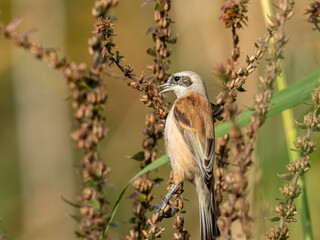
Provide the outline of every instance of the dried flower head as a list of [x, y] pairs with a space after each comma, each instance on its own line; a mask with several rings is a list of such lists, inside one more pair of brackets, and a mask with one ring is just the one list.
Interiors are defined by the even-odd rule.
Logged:
[[320, 21], [320, 3], [319, 1], [315, 1], [311, 3], [310, 3], [304, 13], [306, 15], [308, 15], [308, 17], [307, 21], [314, 24], [316, 28], [314, 28], [320, 31], [319, 23]]
[[315, 142], [312, 140], [310, 140], [306, 137], [308, 136], [298, 136], [297, 139], [298, 140], [294, 142], [294, 144], [297, 150], [301, 153], [302, 153], [302, 156], [305, 156], [311, 153], [315, 150]]
[[318, 105], [320, 105], [320, 88], [317, 88], [317, 90], [316, 88], [312, 94], [312, 99], [315, 105], [315, 107]]
[[310, 165], [309, 156], [305, 156], [300, 158], [295, 161], [291, 162], [286, 166], [290, 173], [291, 172], [293, 174], [295, 173], [299, 173], [300, 177], [301, 176], [305, 173], [310, 169]]
[[290, 234], [290, 233], [289, 229], [287, 225], [286, 225], [282, 228], [278, 226], [275, 227], [270, 229], [270, 233], [267, 233], [266, 235], [268, 239], [273, 240], [278, 240], [282, 239], [284, 240], [289, 238]]
[[248, 0], [231, 0], [230, 3], [224, 4], [221, 8], [222, 12], [223, 10], [223, 15], [220, 16], [220, 20], [221, 18], [225, 23], [225, 27], [228, 28], [232, 27], [241, 28], [243, 24], [247, 25], [248, 18], [246, 14], [248, 13], [247, 6]]

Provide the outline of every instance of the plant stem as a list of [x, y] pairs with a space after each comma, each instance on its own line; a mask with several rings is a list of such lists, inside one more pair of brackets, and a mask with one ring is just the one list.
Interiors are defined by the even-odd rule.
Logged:
[[[311, 226], [309, 210], [307, 198], [307, 191], [304, 176], [300, 176], [298, 182], [301, 187], [302, 193], [297, 202], [297, 208], [301, 210], [301, 221], [303, 232], [303, 240], [313, 240], [312, 234], [312, 230]], [[299, 153], [296, 151], [291, 151], [294, 147], [294, 142], [297, 138], [297, 130], [295, 126], [294, 118], [292, 109], [289, 109], [282, 112], [282, 118], [284, 129], [287, 146], [289, 159], [291, 162], [300, 157]], [[272, 0], [260, 0], [261, 5], [264, 18], [266, 26], [270, 23], [269, 16], [273, 16], [274, 12]], [[278, 91], [284, 90], [287, 86], [287, 82], [284, 68], [283, 59], [278, 59], [281, 69], [281, 74], [277, 78], [276, 82], [277, 82]], [[274, 42], [273, 38], [269, 40], [271, 44]]]

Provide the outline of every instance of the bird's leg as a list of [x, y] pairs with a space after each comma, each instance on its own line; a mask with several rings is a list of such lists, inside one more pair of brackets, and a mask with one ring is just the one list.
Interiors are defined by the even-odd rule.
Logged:
[[157, 204], [156, 204], [155, 208], [156, 206], [156, 213], [160, 211], [166, 203], [167, 204], [170, 206], [171, 210], [171, 216], [173, 216], [175, 212], [175, 209], [170, 205], [169, 201], [171, 198], [173, 194], [174, 194], [178, 187], [179, 186], [175, 184], [172, 188], [170, 192], [168, 194], [165, 199]]

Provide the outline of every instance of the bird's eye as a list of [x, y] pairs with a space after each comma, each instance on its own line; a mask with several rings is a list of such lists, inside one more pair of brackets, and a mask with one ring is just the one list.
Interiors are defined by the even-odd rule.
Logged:
[[179, 76], [175, 76], [174, 79], [176, 82], [180, 80], [180, 77]]

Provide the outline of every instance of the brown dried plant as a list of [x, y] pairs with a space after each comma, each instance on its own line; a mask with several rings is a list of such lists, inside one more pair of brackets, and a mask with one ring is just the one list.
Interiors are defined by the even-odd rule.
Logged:
[[[229, 134], [233, 144], [231, 151], [233, 160], [232, 163], [236, 166], [229, 170], [228, 174], [224, 176], [225, 169], [230, 164], [229, 155], [229, 151], [227, 146], [229, 139], [228, 135], [218, 139], [217, 156], [216, 160], [217, 164], [216, 174], [217, 178], [216, 185], [217, 204], [222, 203], [222, 195], [223, 191], [227, 191], [229, 196], [229, 200], [223, 203], [220, 209], [220, 213], [219, 224], [223, 239], [232, 239], [231, 226], [233, 221], [240, 220], [243, 232], [248, 240], [252, 238], [253, 230], [253, 220], [249, 215], [249, 204], [246, 200], [248, 180], [246, 173], [252, 164], [252, 157], [251, 157], [259, 128], [263, 123], [265, 119], [266, 113], [270, 110], [269, 103], [271, 99], [273, 89], [272, 85], [276, 78], [281, 73], [278, 60], [282, 55], [282, 49], [286, 42], [283, 33], [283, 23], [293, 15], [291, 9], [294, 2], [290, 1], [285, 5], [289, 8], [284, 8], [282, 3], [276, 17], [268, 27], [264, 39], [255, 44], [256, 51], [254, 56], [246, 58], [247, 66], [236, 71], [234, 65], [239, 57], [240, 51], [238, 45], [239, 40], [236, 30], [242, 27], [241, 23], [245, 18], [247, 1], [232, 1], [222, 7], [224, 14], [221, 18], [225, 23], [225, 27], [232, 27], [233, 45], [233, 50], [230, 59], [225, 66], [221, 65], [217, 68], [215, 75], [221, 79], [226, 85], [225, 90], [221, 92], [217, 98], [217, 104], [224, 107], [224, 118], [232, 120], [233, 128]], [[271, 58], [268, 64], [265, 77], [260, 77], [260, 86], [263, 91], [255, 96], [255, 114], [252, 115], [252, 123], [247, 126], [246, 133], [247, 140], [245, 141], [244, 137], [236, 121], [237, 112], [237, 108], [234, 103], [237, 95], [235, 90], [242, 91], [244, 90], [242, 86], [245, 82], [248, 76], [256, 67], [255, 62], [261, 58], [266, 50], [266, 46], [274, 33], [275, 36], [274, 41], [269, 50]]]
[[[171, 6], [171, 0], [158, 0], [155, 5], [154, 18], [157, 25], [158, 26], [149, 28], [147, 33], [152, 35], [152, 38], [155, 43], [155, 47], [147, 49], [147, 53], [153, 57], [154, 64], [147, 67], [154, 73], [155, 80], [152, 87], [156, 90], [156, 86], [167, 81], [170, 75], [167, 71], [169, 70], [170, 62], [168, 58], [171, 54], [171, 50], [167, 48], [167, 43], [175, 43], [177, 39], [176, 37], [172, 37], [171, 30], [169, 27], [173, 20], [169, 17], [169, 13]], [[160, 116], [156, 114], [156, 112], [146, 115], [147, 119], [154, 119], [151, 126], [156, 129], [160, 129], [161, 135], [156, 138], [153, 138], [154, 141], [146, 148], [144, 143], [145, 153], [151, 150], [154, 157], [158, 151], [155, 148], [158, 140], [164, 136], [162, 135], [164, 128], [165, 118], [168, 113], [168, 102], [163, 102], [162, 106], [166, 107], [165, 115]], [[168, 206], [153, 215], [152, 219], [148, 219], [148, 223], [151, 227], [149, 231], [143, 230], [144, 236], [146, 238], [160, 237], [162, 232], [164, 231], [164, 228], [158, 227], [157, 223], [162, 220], [163, 216], [168, 216], [169, 207]], [[179, 232], [174, 234], [174, 239], [188, 239], [189, 235], [184, 226], [184, 217], [178, 213], [172, 228]], [[182, 184], [174, 195], [172, 206], [176, 209], [176, 213], [182, 210], [183, 204], [182, 200], [180, 196], [183, 193]], [[145, 140], [147, 142], [154, 134], [149, 132]], [[170, 180], [168, 187], [168, 191], [170, 191], [172, 183], [172, 175], [171, 173]], [[146, 157], [145, 161], [149, 161]], [[149, 101], [153, 99], [148, 98]]]
[[[102, 47], [99, 39], [93, 37], [88, 41], [90, 54], [93, 58], [93, 62], [89, 72], [89, 77], [83, 77], [83, 83], [76, 83], [78, 90], [74, 96], [72, 105], [76, 112], [76, 116], [78, 120], [79, 128], [73, 132], [72, 137], [77, 143], [77, 150], [85, 152], [85, 157], [81, 164], [80, 172], [82, 177], [82, 190], [80, 198], [82, 205], [80, 209], [81, 216], [80, 227], [80, 238], [89, 239], [107, 238], [104, 234], [105, 227], [108, 221], [107, 217], [107, 204], [106, 195], [104, 191], [107, 176], [110, 171], [98, 150], [98, 145], [103, 137], [106, 135], [105, 120], [103, 114], [104, 106], [106, 99], [105, 86], [103, 81], [100, 76], [104, 64], [104, 60], [100, 54]], [[92, 14], [95, 19], [106, 16], [110, 8], [116, 6], [118, 2], [117, 0], [97, 0], [92, 10]], [[90, 89], [82, 90], [86, 87]], [[83, 148], [81, 145], [83, 141]]]
[[[157, 26], [149, 29], [147, 33], [151, 35], [156, 46], [147, 50], [147, 53], [153, 57], [154, 64], [147, 67], [153, 72], [153, 79], [148, 80], [141, 82], [141, 83], [146, 90], [140, 101], [151, 107], [155, 96], [161, 99], [161, 103], [157, 104], [153, 112], [146, 114], [146, 127], [143, 131], [144, 138], [142, 141], [142, 146], [144, 150], [143, 161], [140, 165], [141, 170], [142, 169], [155, 160], [158, 152], [157, 146], [158, 142], [163, 136], [163, 134], [165, 119], [168, 113], [168, 104], [158, 93], [157, 85], [166, 82], [169, 76], [168, 71], [170, 62], [168, 58], [171, 52], [167, 47], [167, 42], [173, 43], [176, 41], [171, 38], [171, 30], [169, 27], [172, 21], [168, 14], [171, 6], [171, 1], [158, 1], [155, 6], [154, 17]], [[155, 182], [149, 179], [147, 173], [145, 175], [136, 179], [132, 184], [138, 193], [138, 194], [133, 203], [132, 211], [134, 216], [132, 222], [135, 224], [131, 227], [129, 235], [125, 238], [130, 240], [139, 239], [143, 239], [148, 236], [146, 230], [148, 226], [146, 214], [147, 211], [153, 209], [150, 203], [154, 196], [150, 193]], [[145, 185], [149, 187], [143, 189], [140, 187]], [[132, 86], [136, 85], [133, 81], [130, 85]], [[141, 197], [143, 197], [143, 201], [141, 201]]]
[[[113, 40], [114, 32], [114, 25], [112, 19], [106, 18], [100, 18], [96, 24], [94, 33], [101, 38], [100, 42], [102, 42], [104, 46], [100, 54], [108, 61], [108, 66], [116, 65], [123, 73], [123, 78], [132, 80], [133, 81], [127, 84], [132, 87], [148, 94], [142, 98], [148, 100], [148, 97], [158, 95], [154, 90], [157, 91], [156, 87], [152, 86], [150, 89], [145, 79], [144, 73], [142, 73], [139, 79], [135, 79], [131, 65], [124, 65], [122, 62], [124, 58], [118, 50], [114, 52], [116, 46]], [[142, 230], [146, 228], [146, 212], [150, 207], [150, 203], [154, 196], [151, 192], [154, 182], [148, 178], [148, 174], [146, 174], [134, 180], [131, 184], [133, 188], [137, 190], [137, 194], [131, 194], [130, 198], [135, 198], [132, 211], [133, 216], [129, 221], [134, 224], [131, 228], [128, 236], [127, 234], [126, 239], [142, 239]], [[162, 134], [158, 126], [156, 129], [154, 115], [152, 114], [147, 116], [146, 121], [147, 128], [144, 133], [150, 137], [143, 142], [143, 147], [147, 151], [136, 154], [131, 158], [135, 159], [144, 160], [140, 165], [141, 170], [142, 169], [154, 160], [156, 156], [156, 152], [151, 152], [156, 143], [156, 141]], [[154, 102], [143, 101], [148, 106], [153, 106]], [[159, 96], [155, 104], [164, 102]]]
[[280, 75], [282, 71], [280, 62], [284, 55], [283, 49], [287, 43], [284, 33], [284, 26], [286, 22], [293, 16], [293, 11], [294, 1], [289, 0], [279, 1], [279, 5], [275, 14], [274, 17], [269, 16], [271, 23], [267, 26], [271, 29], [274, 29], [273, 38], [268, 48], [269, 58], [266, 65], [264, 77], [260, 76], [260, 86], [261, 92], [255, 95], [254, 101], [255, 103], [255, 112], [252, 117], [251, 125], [247, 125], [247, 134], [249, 138], [246, 149], [246, 157], [249, 158], [251, 154], [254, 149], [254, 143], [256, 139], [259, 128], [264, 122], [266, 118], [266, 114], [269, 112], [270, 108], [269, 104], [273, 94], [273, 84]]
[[311, 3], [310, 3], [304, 13], [306, 15], [308, 15], [308, 17], [307, 21], [315, 25], [315, 29], [313, 30], [317, 30], [320, 31], [320, 25], [319, 27], [320, 19], [320, 3], [319, 1], [315, 1]]
[[[151, 34], [152, 38], [155, 43], [155, 47], [147, 49], [147, 53], [153, 57], [154, 64], [147, 67], [152, 71], [154, 78], [146, 78], [143, 72], [138, 80], [133, 73], [133, 68], [129, 65], [123, 65], [121, 61], [125, 58], [120, 55], [119, 51], [113, 51], [115, 44], [112, 38], [114, 35], [114, 25], [111, 19], [107, 19], [100, 18], [96, 25], [95, 33], [102, 38], [104, 46], [102, 54], [109, 62], [110, 66], [115, 64], [124, 74], [124, 79], [131, 79], [128, 85], [144, 93], [140, 100], [146, 105], [153, 108], [154, 112], [146, 115], [146, 124], [147, 128], [142, 131], [145, 136], [142, 142], [142, 146], [145, 151], [134, 155], [133, 158], [141, 157], [143, 153], [143, 160], [139, 167], [142, 169], [155, 160], [158, 152], [157, 145], [158, 141], [163, 137], [163, 132], [165, 120], [168, 113], [168, 104], [159, 93], [157, 86], [162, 83], [166, 82], [170, 74], [167, 73], [170, 63], [168, 59], [172, 51], [167, 48], [167, 43], [176, 43], [176, 37], [171, 37], [171, 30], [169, 27], [173, 21], [168, 15], [171, 5], [171, 0], [158, 0], [155, 5], [154, 19], [157, 25], [148, 29], [147, 34]], [[150, 202], [154, 197], [151, 192], [154, 182], [146, 174], [132, 181], [132, 185], [139, 194], [132, 194], [135, 198], [132, 211], [134, 216], [129, 220], [134, 224], [126, 238], [129, 239], [140, 239], [160, 236], [164, 229], [154, 226], [163, 219], [160, 217], [154, 217], [146, 222], [146, 211], [152, 209]], [[181, 236], [188, 236], [187, 232], [183, 227], [183, 216], [177, 215], [173, 228], [179, 230], [175, 237], [181, 239]], [[181, 210], [182, 202], [180, 195], [182, 192], [182, 185], [172, 199], [176, 199], [172, 206], [177, 206], [177, 210]], [[148, 233], [146, 230], [147, 223], [152, 226]], [[143, 6], [151, 3], [155, 1], [148, 1]], [[166, 215], [165, 210], [160, 211], [160, 213]]]
[[[268, 239], [288, 239], [290, 235], [290, 231], [287, 223], [296, 222], [294, 217], [297, 213], [296, 206], [294, 203], [294, 199], [298, 197], [301, 193], [301, 188], [298, 183], [299, 177], [304, 175], [310, 169], [309, 156], [307, 156], [315, 150], [315, 143], [310, 139], [312, 133], [318, 129], [317, 124], [319, 117], [318, 111], [319, 107], [319, 96], [320, 90], [318, 87], [312, 94], [312, 99], [314, 102], [314, 111], [307, 114], [304, 118], [304, 123], [301, 124], [297, 123], [297, 126], [307, 128], [307, 131], [305, 135], [301, 137], [297, 137], [297, 141], [293, 143], [300, 154], [300, 157], [286, 166], [290, 173], [277, 175], [281, 178], [288, 180], [292, 180], [290, 184], [285, 184], [284, 187], [279, 189], [285, 198], [280, 201], [279, 205], [275, 207], [275, 212], [278, 213], [279, 217], [270, 218], [271, 221], [279, 222], [278, 225], [271, 229], [269, 233], [265, 233]], [[273, 24], [278, 25], [278, 31], [276, 36], [275, 34], [275, 39], [278, 45], [274, 44], [275, 46], [272, 56], [282, 58], [283, 56], [281, 49], [287, 42], [283, 33], [284, 22], [293, 15], [292, 9], [295, 1], [280, 1], [278, 13], [272, 20]], [[281, 70], [279, 64], [274, 64], [274, 74], [277, 74]], [[309, 22], [316, 24], [313, 20]], [[312, 13], [309, 19], [312, 17]]]
[[[146, 78], [143, 71], [138, 79], [134, 73], [133, 74], [134, 68], [129, 64], [123, 64], [124, 56], [120, 55], [120, 51], [116, 50], [116, 44], [114, 43], [113, 36], [115, 36], [114, 30], [115, 26], [113, 22], [110, 18], [99, 17], [95, 24], [95, 30], [93, 31], [97, 36], [101, 40], [98, 42], [104, 46], [100, 50], [100, 54], [104, 60], [110, 67], [115, 65], [123, 72], [123, 78], [121, 75], [110, 73], [106, 73], [109, 77], [122, 78], [125, 80], [129, 79], [131, 80], [127, 85], [144, 93], [144, 94], [139, 101], [143, 102], [146, 106], [154, 108], [155, 112], [161, 119], [165, 119], [168, 111], [165, 100], [163, 98], [159, 93], [156, 83], [152, 79]], [[102, 66], [105, 68], [105, 65]]]
[[[215, 186], [217, 202], [218, 207], [222, 201], [222, 192], [227, 191], [229, 195], [229, 200], [223, 203], [220, 207], [218, 223], [221, 233], [221, 239], [231, 239], [231, 223], [240, 218], [246, 228], [242, 228], [248, 239], [251, 235], [251, 225], [252, 220], [248, 216], [248, 208], [243, 195], [247, 185], [247, 179], [245, 175], [247, 163], [243, 161], [241, 154], [244, 149], [245, 145], [240, 128], [236, 122], [237, 108], [234, 103], [236, 99], [236, 92], [232, 89], [236, 86], [236, 90], [243, 91], [242, 84], [238, 85], [232, 85], [241, 74], [242, 69], [236, 72], [235, 67], [240, 56], [239, 39], [237, 32], [248, 19], [246, 14], [248, 1], [231, 1], [222, 6], [223, 15], [220, 17], [224, 22], [226, 28], [232, 28], [233, 49], [231, 56], [226, 65], [222, 65], [218, 66], [215, 75], [221, 79], [225, 85], [224, 90], [217, 96], [217, 104], [224, 107], [223, 117], [232, 121], [233, 128], [228, 135], [224, 136], [217, 141], [217, 147], [218, 151], [216, 160], [217, 164], [216, 175], [217, 178]], [[233, 144], [232, 153], [234, 157], [233, 163], [239, 168], [231, 171], [224, 177], [224, 172], [226, 168], [231, 162], [228, 158], [229, 149], [227, 146], [229, 139], [229, 134]], [[247, 75], [255, 69], [251, 63], [250, 69]], [[261, 50], [263, 54], [264, 44]]]
[[[100, 75], [104, 62], [100, 54], [102, 49], [99, 39], [95, 38], [89, 39], [89, 51], [93, 58], [92, 67], [88, 70], [85, 64], [78, 64], [65, 58], [59, 58], [55, 50], [45, 48], [40, 44], [29, 38], [29, 32], [21, 36], [14, 30], [20, 22], [20, 18], [6, 25], [0, 21], [0, 30], [3, 37], [10, 40], [17, 46], [23, 48], [29, 52], [31, 56], [41, 60], [46, 60], [50, 67], [61, 71], [68, 85], [71, 92], [70, 96], [72, 105], [75, 128], [71, 135], [72, 138], [75, 142], [75, 148], [79, 151], [84, 153], [84, 157], [80, 164], [79, 172], [81, 176], [81, 194], [79, 197], [80, 203], [75, 205], [80, 206], [80, 214], [79, 231], [76, 231], [77, 236], [82, 239], [108, 239], [104, 234], [104, 230], [108, 220], [106, 216], [108, 215], [106, 195], [104, 191], [110, 169], [103, 160], [97, 146], [106, 135], [105, 120], [103, 113], [104, 106], [107, 98], [105, 87]], [[109, 9], [117, 4], [117, 0], [96, 0], [92, 12], [92, 14], [96, 19], [105, 15]]]
[[298, 213], [294, 201], [301, 193], [301, 188], [298, 183], [299, 177], [304, 175], [310, 168], [310, 164], [309, 155], [316, 149], [315, 142], [311, 138], [312, 133], [319, 131], [320, 125], [320, 117], [319, 113], [320, 103], [320, 88], [316, 88], [312, 94], [312, 98], [314, 105], [314, 110], [305, 115], [303, 123], [297, 123], [297, 126], [303, 128], [307, 128], [306, 133], [302, 136], [298, 136], [297, 140], [294, 144], [296, 148], [296, 151], [300, 152], [300, 157], [286, 166], [289, 172], [289, 173], [277, 175], [282, 179], [291, 180], [289, 184], [285, 184], [282, 188], [279, 189], [283, 197], [278, 206], [276, 206], [275, 211], [279, 216], [272, 219], [272, 220], [279, 221], [278, 225], [271, 229], [269, 233], [266, 233], [267, 238], [273, 240], [284, 239], [288, 239], [290, 235], [288, 224], [292, 222], [296, 222], [295, 216]]

